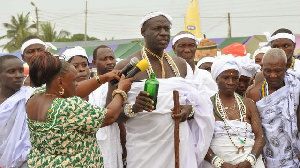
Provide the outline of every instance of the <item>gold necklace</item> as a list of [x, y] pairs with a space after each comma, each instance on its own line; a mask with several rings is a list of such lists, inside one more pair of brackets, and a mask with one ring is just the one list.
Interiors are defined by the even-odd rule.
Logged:
[[290, 67], [288, 68], [293, 69], [294, 67], [295, 59], [296, 58], [292, 57], [292, 61]]
[[144, 48], [147, 52], [153, 56], [155, 56], [159, 61], [161, 65], [162, 73], [162, 78], [165, 78], [165, 72], [163, 60], [164, 58], [164, 52], [162, 56], [159, 56], [151, 51], [151, 50], [145, 47]]
[[[164, 50], [164, 56], [166, 59], [168, 63], [172, 69], [172, 70], [174, 73], [176, 77], [180, 77], [181, 76], [179, 70], [177, 66], [173, 60], [171, 56], [169, 56]], [[148, 70], [147, 68], [148, 77], [150, 78], [150, 75], [153, 71], [154, 73], [152, 66], [150, 62], [147, 54], [146, 53], [146, 49], [144, 48], [146, 48], [144, 45], [141, 51], [142, 58], [146, 60], [148, 62], [149, 66]], [[150, 51], [149, 48], [148, 50]]]
[[59, 95], [52, 93], [46, 93], [45, 91], [45, 95], [48, 96], [61, 97]]

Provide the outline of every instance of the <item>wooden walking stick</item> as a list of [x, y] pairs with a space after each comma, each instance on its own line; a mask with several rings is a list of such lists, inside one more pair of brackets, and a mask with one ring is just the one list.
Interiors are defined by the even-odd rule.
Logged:
[[[180, 119], [175, 119], [174, 134], [174, 142], [175, 158], [175, 168], [179, 168], [180, 163], [179, 160], [179, 127]], [[176, 90], [173, 91], [174, 108], [175, 114], [180, 114], [181, 108], [180, 109], [179, 96], [179, 92]]]

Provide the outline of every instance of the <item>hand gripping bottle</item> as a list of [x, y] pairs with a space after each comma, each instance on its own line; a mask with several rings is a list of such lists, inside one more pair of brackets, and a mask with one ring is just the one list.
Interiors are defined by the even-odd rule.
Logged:
[[150, 94], [149, 96], [154, 102], [153, 107], [154, 105], [154, 109], [156, 109], [157, 99], [158, 91], [159, 87], [159, 83], [157, 79], [156, 80], [156, 76], [155, 73], [151, 73], [150, 78], [145, 81], [144, 90], [145, 91], [149, 93]]

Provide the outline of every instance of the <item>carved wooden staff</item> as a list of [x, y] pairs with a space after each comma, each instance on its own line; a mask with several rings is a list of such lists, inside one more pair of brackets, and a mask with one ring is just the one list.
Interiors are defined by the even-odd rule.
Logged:
[[[180, 163], [179, 160], [179, 127], [180, 119], [175, 119], [174, 134], [174, 142], [175, 158], [175, 168], [179, 168]], [[174, 110], [175, 114], [180, 114], [181, 108], [180, 109], [179, 96], [179, 92], [176, 90], [174, 90], [173, 93], [174, 106]]]

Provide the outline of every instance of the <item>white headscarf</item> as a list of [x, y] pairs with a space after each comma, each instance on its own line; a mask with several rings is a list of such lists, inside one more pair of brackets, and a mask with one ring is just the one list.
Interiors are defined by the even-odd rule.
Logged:
[[150, 19], [151, 19], [158, 16], [162, 16], [166, 17], [169, 21], [171, 26], [172, 26], [172, 19], [170, 15], [169, 17], [169, 15], [162, 12], [152, 12], [148, 14], [143, 17], [141, 21], [140, 26], [142, 28], [144, 23]]
[[44, 42], [41, 40], [37, 38], [34, 39], [31, 39], [23, 43], [21, 47], [21, 53], [24, 54], [24, 50], [29, 46], [33, 44], [42, 44], [45, 48], [45, 50], [51, 49], [56, 50], [58, 49], [51, 43], [49, 42]]
[[45, 41], [44, 43], [42, 40], [41, 40], [37, 38], [33, 39], [31, 39], [23, 43], [21, 47], [21, 53], [24, 54], [24, 50], [29, 46], [33, 44], [41, 44], [46, 47]]
[[221, 55], [223, 56], [216, 57], [215, 61], [213, 63], [211, 69], [211, 73], [212, 77], [216, 82], [216, 78], [223, 72], [227, 70], [232, 69], [237, 70], [239, 73], [239, 77], [240, 75], [240, 69], [239, 65], [235, 59], [231, 56], [225, 55], [226, 56]]
[[82, 56], [88, 59], [88, 57], [86, 53], [85, 49], [79, 46], [74, 46], [76, 47], [69, 48], [64, 51], [61, 55], [64, 56], [65, 61], [69, 61], [72, 57], [77, 56]]
[[258, 70], [262, 67], [259, 66], [261, 65], [255, 64], [254, 60], [249, 57], [251, 55], [248, 55], [240, 57], [235, 57], [236, 60], [239, 64], [240, 70], [240, 75], [241, 75], [249, 77], [254, 77]]
[[260, 42], [259, 45], [260, 47], [269, 46], [270, 46], [271, 42], [278, 39], [283, 38], [290, 39], [294, 44], [295, 42], [295, 35], [287, 33], [278, 33], [272, 36], [271, 36], [270, 32], [264, 32], [263, 34], [266, 36], [267, 42]]
[[189, 38], [195, 40], [196, 44], [197, 45], [198, 45], [200, 40], [195, 37], [194, 35], [187, 33], [183, 34], [180, 34], [174, 37], [172, 43], [173, 45], [179, 40], [183, 38]]
[[208, 56], [204, 57], [198, 61], [197, 65], [195, 66], [198, 68], [204, 63], [209, 62], [213, 63], [215, 59], [216, 58], [211, 56]]
[[265, 46], [267, 47], [258, 48], [254, 53], [252, 57], [252, 59], [256, 60], [255, 59], [255, 58], [257, 55], [262, 53], [263, 54], [264, 54], [270, 49], [272, 48], [269, 46]]

